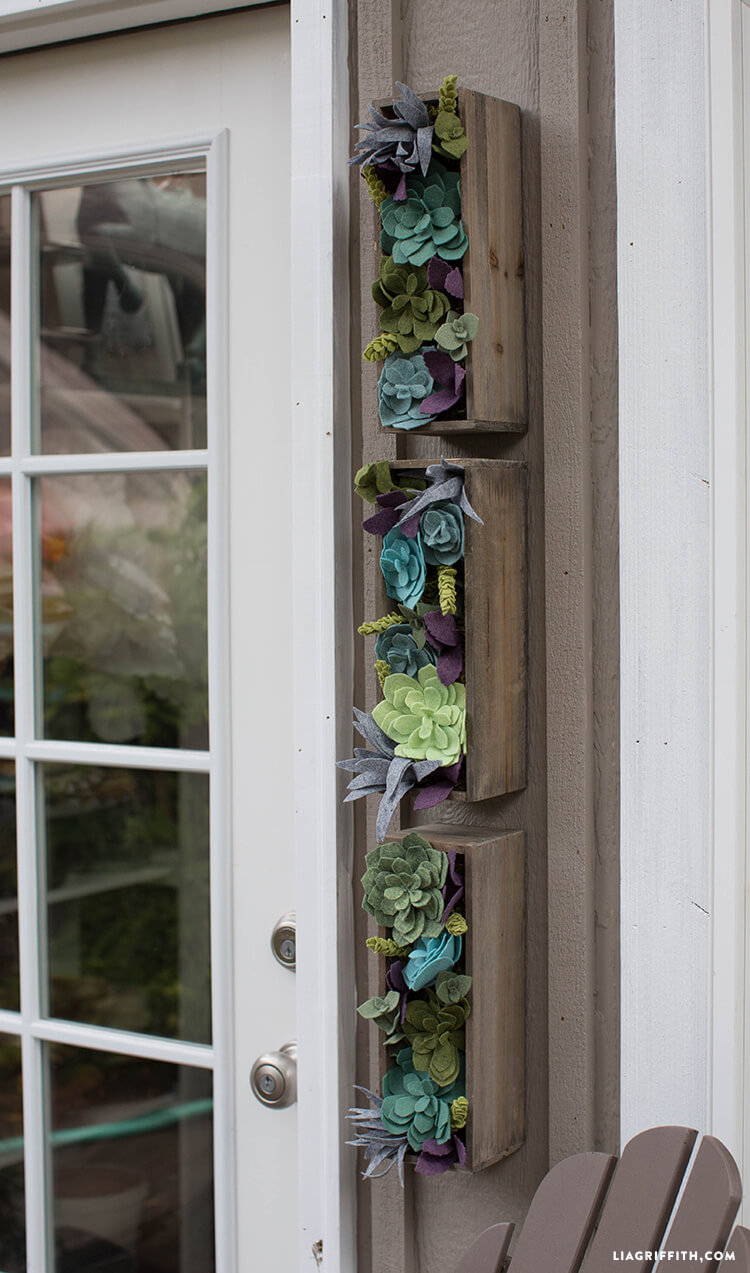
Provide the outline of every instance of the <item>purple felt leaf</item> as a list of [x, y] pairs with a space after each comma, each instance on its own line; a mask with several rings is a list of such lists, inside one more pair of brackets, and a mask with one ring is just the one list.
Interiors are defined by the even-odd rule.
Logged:
[[407, 197], [406, 174], [402, 172], [400, 180], [393, 194], [394, 203], [395, 202], [405, 201]]
[[421, 513], [400, 523], [400, 528], [405, 536], [409, 538], [414, 538], [418, 535]]
[[462, 396], [463, 391], [460, 387], [457, 392], [447, 388], [443, 388], [425, 397], [420, 404], [420, 413], [431, 416], [438, 415], [448, 410], [458, 403]]
[[390, 990], [395, 990], [399, 993], [404, 993], [407, 987], [402, 974], [402, 961], [397, 959], [389, 962], [386, 973], [386, 982]]
[[385, 160], [384, 162], [375, 165], [375, 171], [391, 194], [395, 191], [400, 182], [402, 175], [391, 160]]
[[449, 686], [457, 680], [463, 670], [463, 653], [459, 645], [440, 653], [438, 656], [436, 668], [440, 682], [445, 686]]
[[449, 263], [434, 255], [428, 263], [428, 284], [433, 290], [446, 291], [457, 299], [463, 299], [464, 295], [463, 279], [460, 268]]
[[385, 508], [396, 507], [408, 501], [408, 495], [402, 490], [392, 490], [387, 492], [376, 495], [376, 502], [380, 508]]
[[464, 291], [463, 278], [459, 267], [455, 266], [446, 276], [444, 288], [449, 294], [459, 299], [463, 299], [464, 295]]
[[447, 355], [436, 351], [427, 351], [423, 356], [434, 381], [442, 387], [426, 397], [420, 405], [420, 412], [426, 414], [434, 414], [448, 409], [459, 401], [463, 393], [463, 384], [466, 374], [464, 369]]
[[460, 636], [454, 616], [449, 614], [444, 615], [438, 611], [431, 611], [424, 615], [425, 626], [429, 636], [441, 646], [452, 647], [457, 645], [460, 641]]
[[415, 1172], [429, 1176], [436, 1176], [444, 1173], [457, 1163], [462, 1166], [466, 1163], [466, 1151], [465, 1144], [459, 1136], [454, 1134], [448, 1142], [440, 1143], [433, 1139], [424, 1141], [418, 1160], [415, 1165]]
[[383, 508], [361, 523], [364, 530], [373, 535], [384, 536], [398, 523], [398, 514], [396, 508]]
[[454, 789], [456, 784], [448, 781], [439, 781], [430, 784], [419, 790], [413, 805], [414, 811], [431, 808], [445, 801]]
[[449, 879], [444, 887], [443, 892], [444, 897], [447, 901], [441, 919], [441, 923], [445, 923], [447, 918], [464, 894], [464, 886], [463, 879], [456, 865], [457, 857], [455, 850], [451, 850], [447, 853], [449, 868]]
[[450, 357], [447, 353], [435, 350], [427, 350], [423, 355], [427, 367], [434, 380], [441, 385], [453, 386], [455, 382], [455, 375], [456, 369], [463, 371]]

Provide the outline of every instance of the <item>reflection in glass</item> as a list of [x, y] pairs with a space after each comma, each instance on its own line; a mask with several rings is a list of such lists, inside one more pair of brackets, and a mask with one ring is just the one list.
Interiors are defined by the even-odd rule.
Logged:
[[46, 836], [50, 1013], [57, 1018], [203, 1043], [210, 1043], [209, 841], [209, 780], [207, 775], [50, 764], [42, 766]]
[[0, 1268], [5, 1273], [26, 1273], [24, 1201], [22, 1089], [20, 1041], [14, 1036], [0, 1033]]
[[178, 471], [88, 474], [40, 479], [41, 497], [37, 511], [37, 566], [40, 579], [44, 666], [44, 733], [49, 738], [201, 749], [207, 747], [206, 473]]
[[39, 239], [40, 315], [40, 392], [41, 450], [46, 453], [201, 448], [206, 446], [205, 231], [206, 219], [206, 174], [195, 173], [126, 179], [43, 192], [34, 197]]
[[10, 455], [11, 422], [10, 403], [10, 288], [10, 250], [11, 198], [9, 194], [0, 196], [0, 455], [6, 456]]
[[18, 904], [17, 897], [17, 860], [15, 804], [15, 768], [13, 762], [0, 761], [0, 1009], [19, 1011], [19, 991]]
[[57, 1045], [50, 1047], [55, 1247], [55, 1273], [207, 1273], [214, 1271], [212, 1136], [212, 1078], [208, 1071]]

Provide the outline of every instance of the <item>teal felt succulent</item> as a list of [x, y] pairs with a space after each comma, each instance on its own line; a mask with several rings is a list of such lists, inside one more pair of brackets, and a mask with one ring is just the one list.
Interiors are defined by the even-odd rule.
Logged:
[[395, 755], [417, 760], [437, 760], [441, 766], [453, 765], [459, 760], [466, 744], [465, 686], [457, 681], [446, 687], [440, 681], [435, 667], [428, 665], [419, 670], [416, 679], [402, 674], [393, 674], [385, 678], [383, 687], [384, 699], [375, 706], [372, 715], [380, 729], [396, 744]]
[[393, 929], [393, 938], [408, 947], [422, 937], [437, 936], [441, 929], [440, 920], [444, 905], [442, 890], [447, 870], [447, 857], [415, 833], [409, 833], [401, 843], [391, 842], [377, 846], [366, 855], [366, 871], [362, 879], [364, 893], [362, 907], [375, 918], [380, 926]]
[[412, 429], [433, 420], [434, 416], [421, 412], [421, 402], [433, 391], [434, 381], [420, 352], [407, 356], [394, 353], [386, 357], [378, 383], [379, 415], [383, 426], [404, 429]]
[[433, 339], [444, 318], [450, 311], [450, 302], [445, 294], [428, 286], [427, 270], [425, 266], [398, 265], [390, 256], [381, 258], [378, 280], [372, 286], [372, 297], [382, 309], [380, 316], [380, 329], [395, 336], [403, 353], [415, 353], [423, 343]]
[[470, 1006], [465, 997], [454, 1003], [442, 1003], [433, 991], [427, 990], [427, 1001], [421, 999], [413, 1000], [408, 1004], [403, 1029], [413, 1049], [413, 1062], [415, 1070], [429, 1073], [430, 1078], [441, 1087], [452, 1085], [460, 1075], [460, 1051], [465, 1050], [465, 1035], [464, 1024], [470, 1013]]
[[420, 519], [420, 533], [425, 560], [430, 564], [439, 565], [453, 565], [464, 556], [464, 522], [462, 510], [456, 504], [436, 502], [427, 508]]
[[413, 1061], [411, 1049], [405, 1048], [398, 1054], [397, 1064], [386, 1072], [383, 1081], [383, 1102], [380, 1113], [383, 1126], [393, 1135], [405, 1135], [412, 1150], [419, 1151], [426, 1140], [435, 1140], [442, 1145], [451, 1138], [450, 1111], [451, 1102], [465, 1094], [461, 1075], [448, 1089], [440, 1088], [426, 1073], [417, 1073]]
[[444, 324], [437, 329], [434, 339], [439, 348], [447, 352], [454, 361], [459, 361], [466, 358], [468, 353], [468, 343], [475, 338], [478, 330], [479, 320], [476, 315], [469, 313], [458, 314], [454, 311], [450, 311]]
[[424, 627], [414, 630], [409, 623], [392, 625], [377, 636], [375, 643], [375, 658], [387, 662], [392, 673], [402, 673], [409, 676], [415, 676], [420, 668], [430, 663], [437, 664], [437, 655], [434, 649], [426, 643]]
[[410, 538], [405, 535], [397, 524], [384, 537], [380, 560], [380, 566], [388, 596], [410, 607], [414, 607], [422, 597], [426, 580], [426, 566], [419, 535]]
[[444, 928], [437, 937], [421, 938], [412, 947], [407, 960], [402, 966], [402, 975], [406, 984], [412, 991], [417, 992], [434, 984], [437, 978], [449, 976], [454, 966], [460, 957], [462, 948], [462, 940], [460, 935], [454, 935]]
[[452, 261], [461, 259], [466, 252], [468, 241], [461, 219], [461, 202], [459, 174], [447, 171], [435, 162], [426, 178], [412, 177], [407, 182], [407, 198], [398, 202], [392, 197], [385, 198], [380, 208], [382, 221], [381, 246], [385, 253], [392, 256], [395, 264], [425, 265], [433, 256]]
[[401, 997], [398, 991], [389, 990], [384, 997], [374, 996], [358, 1007], [357, 1012], [364, 1019], [373, 1021], [375, 1025], [387, 1035], [385, 1046], [393, 1045], [402, 1042], [405, 1037], [401, 1028], [400, 1017], [400, 1005]]

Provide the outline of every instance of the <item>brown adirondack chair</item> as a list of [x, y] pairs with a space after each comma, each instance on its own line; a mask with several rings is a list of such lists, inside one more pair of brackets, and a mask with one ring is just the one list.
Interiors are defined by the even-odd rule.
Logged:
[[[620, 1158], [593, 1152], [573, 1156], [552, 1167], [534, 1196], [512, 1257], [507, 1257], [514, 1226], [510, 1222], [489, 1227], [476, 1240], [457, 1266], [456, 1273], [549, 1273], [637, 1273], [694, 1268], [706, 1273], [724, 1267], [732, 1273], [750, 1273], [750, 1230], [739, 1226], [731, 1231], [742, 1197], [741, 1179], [734, 1160], [720, 1141], [707, 1134], [690, 1162], [697, 1135], [693, 1129], [667, 1126], [649, 1129], [629, 1141]], [[698, 1252], [697, 1259], [668, 1259], [669, 1252]], [[649, 1252], [667, 1252], [656, 1262]], [[725, 1252], [723, 1262], [712, 1255]], [[640, 1258], [623, 1259], [628, 1252]], [[684, 1190], [675, 1208], [685, 1178]]]

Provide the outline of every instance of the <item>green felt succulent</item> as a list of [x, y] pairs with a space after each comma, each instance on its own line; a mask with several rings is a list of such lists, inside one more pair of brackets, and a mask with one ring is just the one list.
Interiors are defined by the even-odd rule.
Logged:
[[361, 498], [370, 503], [375, 504], [378, 494], [385, 494], [393, 490], [401, 489], [406, 490], [424, 490], [427, 484], [425, 479], [410, 476], [394, 483], [391, 473], [389, 461], [381, 461], [368, 463], [357, 471], [354, 481], [354, 490]]
[[463, 155], [467, 148], [468, 142], [461, 120], [454, 111], [440, 110], [434, 122], [433, 149], [436, 153], [446, 158], [457, 160]]
[[386, 677], [383, 687], [384, 699], [375, 706], [372, 715], [380, 729], [396, 744], [396, 756], [417, 760], [437, 760], [441, 766], [451, 766], [459, 760], [466, 743], [466, 693], [464, 684], [455, 682], [449, 686], [442, 685], [435, 666], [428, 665], [418, 670], [416, 679], [400, 673]]
[[450, 311], [444, 324], [439, 327], [435, 334], [435, 341], [439, 348], [447, 352], [455, 362], [466, 358], [468, 351], [468, 343], [474, 339], [478, 330], [479, 320], [476, 315], [469, 313], [460, 314]]
[[471, 976], [457, 973], [453, 970], [438, 973], [435, 985], [435, 993], [442, 1004], [455, 1004], [464, 999], [472, 984]]
[[413, 177], [407, 182], [407, 199], [398, 201], [389, 196], [380, 207], [382, 221], [381, 248], [398, 264], [425, 265], [434, 255], [451, 262], [461, 259], [467, 250], [468, 240], [461, 219], [460, 179], [458, 173], [447, 171], [435, 162], [426, 178]]
[[389, 990], [385, 996], [376, 996], [369, 999], [357, 1008], [357, 1012], [364, 1019], [373, 1021], [375, 1025], [387, 1035], [385, 1046], [393, 1045], [404, 1041], [405, 1036], [401, 1028], [400, 1017], [400, 1004], [401, 996], [397, 990]]
[[414, 1067], [411, 1049], [405, 1048], [397, 1055], [397, 1064], [386, 1072], [383, 1081], [383, 1101], [380, 1112], [383, 1125], [393, 1135], [406, 1135], [410, 1147], [418, 1152], [426, 1140], [435, 1140], [441, 1144], [447, 1142], [452, 1135], [450, 1120], [452, 1102], [465, 1094], [461, 1077], [457, 1075], [458, 1081], [447, 1090], [440, 1088], [426, 1073], [418, 1073]]
[[381, 258], [378, 280], [372, 286], [372, 297], [381, 308], [380, 323], [381, 330], [395, 336], [403, 353], [413, 353], [425, 342], [433, 339], [444, 318], [450, 311], [450, 303], [445, 293], [429, 288], [426, 267], [395, 263], [391, 256]]
[[400, 842], [391, 842], [379, 845], [366, 854], [366, 871], [362, 879], [364, 894], [362, 906], [383, 927], [393, 929], [394, 939], [405, 945], [411, 945], [421, 937], [437, 936], [441, 930], [440, 920], [444, 905], [442, 890], [447, 870], [447, 856], [415, 833], [410, 833]]
[[441, 1087], [452, 1085], [460, 1075], [460, 1051], [465, 1050], [465, 1035], [464, 1024], [470, 1013], [470, 1005], [465, 998], [455, 1003], [443, 1004], [432, 990], [427, 990], [427, 1000], [414, 1000], [408, 1004], [403, 1029], [413, 1049], [413, 1062], [416, 1072], [427, 1072], [432, 1080]]

